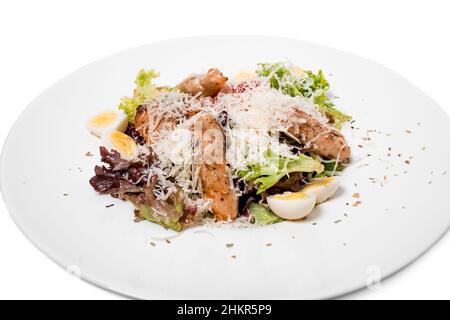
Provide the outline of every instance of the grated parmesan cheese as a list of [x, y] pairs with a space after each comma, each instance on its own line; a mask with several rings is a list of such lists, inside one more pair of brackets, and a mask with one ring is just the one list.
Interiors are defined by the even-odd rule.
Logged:
[[289, 118], [294, 108], [301, 110], [325, 124], [329, 121], [310, 100], [300, 97], [291, 97], [273, 88], [261, 78], [242, 82], [230, 80], [228, 84], [231, 92], [219, 94], [215, 99], [194, 97], [178, 92], [165, 92], [148, 102], [149, 130], [151, 135], [149, 148], [155, 156], [155, 161], [149, 169], [149, 175], [157, 175], [158, 180], [154, 195], [159, 199], [165, 200], [174, 192], [181, 190], [188, 196], [189, 200], [201, 210], [207, 211], [211, 204], [203, 200], [197, 160], [200, 156], [194, 147], [194, 134], [192, 130], [194, 123], [205, 113], [213, 114], [217, 119], [222, 112], [227, 112], [227, 122], [224, 128], [226, 140], [226, 159], [232, 173], [251, 165], [264, 163], [265, 159], [264, 154], [268, 149], [285, 157], [295, 157], [293, 147], [279, 141], [279, 133], [287, 133], [289, 126]]

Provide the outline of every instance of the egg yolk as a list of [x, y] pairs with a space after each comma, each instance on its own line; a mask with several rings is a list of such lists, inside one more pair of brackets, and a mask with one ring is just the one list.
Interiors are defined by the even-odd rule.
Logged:
[[294, 193], [287, 193], [275, 195], [274, 198], [278, 200], [288, 200], [303, 199], [308, 197], [307, 194], [306, 194], [302, 192], [296, 192]]
[[125, 134], [122, 133], [117, 131], [115, 131], [110, 134], [110, 140], [115, 150], [116, 150], [129, 156], [133, 156], [134, 152], [135, 143], [133, 139]]
[[100, 114], [93, 118], [90, 122], [92, 126], [99, 127], [106, 127], [112, 124], [118, 118], [118, 114], [114, 112], [105, 112], [101, 114]]
[[246, 71], [241, 71], [234, 76], [235, 80], [240, 81], [252, 80], [256, 78], [256, 74], [252, 72]]
[[316, 188], [320, 186], [325, 186], [331, 182], [332, 182], [333, 178], [334, 177], [326, 177], [312, 182], [308, 184], [308, 185], [303, 188], [303, 191], [312, 189]]
[[299, 77], [303, 76], [304, 72], [303, 69], [298, 66], [295, 66], [294, 69], [295, 75]]

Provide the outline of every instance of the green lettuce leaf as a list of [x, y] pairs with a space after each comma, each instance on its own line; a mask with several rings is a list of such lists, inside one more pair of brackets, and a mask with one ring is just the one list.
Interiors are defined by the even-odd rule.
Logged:
[[253, 165], [246, 169], [238, 172], [238, 175], [247, 181], [251, 181], [256, 185], [257, 193], [258, 195], [276, 184], [280, 180], [287, 175], [294, 172], [313, 172], [320, 173], [324, 171], [324, 166], [319, 162], [308, 156], [301, 154], [296, 158], [293, 159], [280, 156], [269, 149], [265, 154], [266, 160], [264, 165]]
[[337, 163], [333, 161], [334, 162], [328, 162], [324, 163], [324, 171], [321, 173], [316, 175], [314, 178], [329, 177], [334, 176], [335, 174], [335, 172], [339, 172], [343, 171], [344, 168], [342, 164], [341, 163]]
[[138, 207], [136, 215], [138, 219], [144, 219], [154, 223], [156, 223], [162, 226], [173, 230], [179, 232], [183, 230], [183, 225], [179, 221], [172, 218], [172, 217], [161, 214], [159, 214], [154, 210], [151, 207], [144, 205]]
[[352, 119], [350, 116], [337, 109], [328, 95], [328, 93], [330, 86], [324, 75], [322, 70], [319, 70], [317, 74], [307, 70], [301, 77], [296, 75], [284, 63], [259, 63], [256, 72], [257, 74], [262, 77], [268, 78], [271, 87], [281, 91], [284, 93], [293, 97], [297, 96], [301, 96], [312, 100], [313, 102], [323, 114], [329, 118], [332, 123], [339, 129], [342, 125], [344, 123]]
[[129, 122], [134, 122], [136, 111], [139, 106], [143, 104], [151, 98], [157, 95], [158, 91], [156, 87], [152, 84], [153, 79], [159, 77], [159, 73], [152, 69], [148, 71], [146, 71], [143, 69], [139, 71], [139, 72], [135, 80], [136, 87], [134, 91], [134, 95], [132, 98], [126, 97], [122, 98], [119, 109], [124, 111], [128, 116]]
[[254, 202], [252, 202], [249, 207], [249, 209], [250, 215], [254, 218], [255, 224], [262, 225], [267, 225], [283, 221], [285, 220], [281, 218], [276, 215], [265, 205]]
[[137, 221], [144, 219], [161, 225], [167, 228], [177, 231], [181, 231], [183, 228], [182, 222], [180, 221], [184, 213], [184, 194], [179, 191], [172, 193], [166, 201], [157, 200], [153, 192], [158, 178], [154, 175], [150, 180], [150, 184], [146, 187], [144, 187], [144, 193], [145, 197], [138, 202], [135, 202], [136, 209], [135, 213]]

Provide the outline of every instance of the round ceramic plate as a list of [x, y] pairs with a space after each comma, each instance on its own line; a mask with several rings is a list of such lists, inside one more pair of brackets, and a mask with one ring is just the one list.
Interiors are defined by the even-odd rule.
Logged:
[[[255, 298], [330, 298], [362, 288], [402, 268], [426, 251], [447, 231], [450, 223], [450, 202], [445, 200], [448, 196], [450, 147], [450, 119], [431, 99], [410, 83], [386, 68], [357, 56], [314, 44], [281, 38], [245, 37], [204, 37], [164, 41], [129, 50], [106, 58], [82, 68], [60, 81], [37, 98], [20, 117], [5, 144], [1, 161], [1, 190], [12, 217], [24, 234], [40, 249], [58, 264], [80, 274], [83, 279], [107, 289], [137, 298]], [[329, 78], [338, 106], [353, 116], [355, 121], [343, 130], [353, 150], [352, 164], [344, 172], [341, 191], [331, 200], [319, 206], [305, 221], [281, 223], [264, 227], [248, 228], [201, 226], [177, 235], [151, 223], [134, 223], [131, 204], [94, 193], [88, 182], [98, 161], [98, 141], [84, 129], [86, 120], [99, 111], [117, 107], [120, 98], [132, 92], [134, 76], [140, 68], [155, 68], [161, 72], [160, 84], [174, 84], [193, 72], [202, 72], [215, 65], [228, 75], [241, 70], [253, 70], [258, 62], [287, 61], [311, 70], [323, 69]], [[85, 156], [90, 151], [95, 157]]]

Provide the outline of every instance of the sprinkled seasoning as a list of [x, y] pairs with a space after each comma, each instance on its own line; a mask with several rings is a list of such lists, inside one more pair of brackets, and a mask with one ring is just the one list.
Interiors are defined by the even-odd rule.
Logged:
[[87, 157], [93, 157], [93, 154], [90, 152], [88, 152], [84, 155]]
[[353, 203], [352, 206], [357, 207], [358, 206], [363, 202], [359, 201], [357, 201]]
[[70, 194], [67, 193], [64, 193], [63, 196], [66, 197]]
[[111, 205], [105, 205], [106, 208], [110, 208], [114, 206], [114, 204], [109, 204]]
[[339, 220], [334, 221], [335, 224], [337, 224], [343, 221], [339, 219]]
[[267, 242], [266, 247], [271, 247], [272, 245], [272, 243], [268, 243]]
[[169, 244], [171, 244], [171, 241], [169, 239], [165, 239], [165, 242]]
[[409, 165], [410, 163], [410, 161], [409, 160], [405, 160], [405, 163]]
[[157, 245], [153, 242], [150, 242], [150, 245], [154, 247]]
[[359, 193], [355, 193], [351, 196], [354, 198], [358, 198], [356, 199], [360, 198], [360, 194]]
[[406, 133], [411, 134], [412, 132], [413, 131], [407, 130], [405, 130]]
[[231, 257], [232, 259], [236, 259], [236, 255], [232, 255]]
[[235, 245], [232, 243], [227, 243], [226, 246], [227, 248], [231, 248]]

